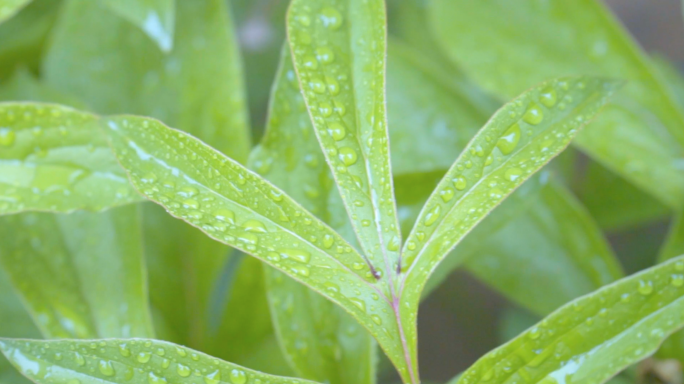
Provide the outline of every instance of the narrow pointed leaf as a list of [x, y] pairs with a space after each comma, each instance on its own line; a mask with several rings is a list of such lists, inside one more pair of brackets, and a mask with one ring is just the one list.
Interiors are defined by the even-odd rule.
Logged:
[[76, 1], [66, 1], [44, 61], [42, 72], [47, 83], [56, 89], [86, 101], [95, 112], [103, 114], [134, 113], [157, 118], [172, 126], [185, 130], [239, 161], [246, 161], [250, 148], [250, 137], [240, 59], [229, 11], [225, 0], [208, 0], [176, 1], [176, 36], [173, 50], [167, 54], [162, 53], [146, 35], [132, 24], [115, 14], [100, 1]]
[[111, 117], [105, 125], [113, 148], [123, 167], [128, 171], [130, 180], [146, 197], [163, 206], [169, 213], [199, 228], [213, 238], [258, 258], [317, 291], [342, 307], [367, 328], [379, 336], [378, 341], [392, 358], [401, 361], [401, 341], [388, 303], [374, 276], [360, 255], [341, 237], [284, 193], [256, 174], [249, 171], [234, 161], [185, 133], [169, 128], [154, 120], [130, 116]]
[[[326, 0], [322, 1], [294, 0], [291, 4], [287, 18], [288, 40], [292, 51], [294, 64], [315, 131], [334, 177], [364, 253], [375, 270], [386, 279], [392, 279], [401, 241], [394, 201], [390, 163], [385, 91], [386, 27], [385, 3], [381, 0]], [[312, 45], [312, 37], [318, 42]]]
[[273, 376], [245, 368], [169, 342], [141, 339], [78, 340], [46, 341], [19, 339], [1, 339], [0, 349], [15, 366], [26, 376], [37, 384], [46, 384], [56, 382], [68, 382], [76, 380], [84, 384], [106, 383], [162, 384], [171, 383], [192, 384], [199, 380], [208, 383], [219, 383], [223, 382], [235, 384], [260, 383], [304, 384], [313, 382], [305, 380]]
[[104, 136], [96, 124], [97, 116], [56, 105], [29, 103], [0, 103], [0, 215], [25, 211], [41, 211], [68, 212], [78, 209], [96, 211], [141, 200], [140, 196], [131, 188], [125, 174], [114, 158]]
[[148, 311], [146, 279], [143, 261], [138, 209], [134, 204], [95, 214], [82, 212], [68, 215], [57, 215], [41, 213], [30, 213], [3, 217], [0, 221], [0, 235], [4, 239], [0, 246], [0, 262], [23, 299], [37, 324], [45, 336], [58, 338], [69, 337], [75, 338], [153, 336], [150, 315]]
[[[265, 267], [265, 273], [271, 312], [280, 342], [293, 368], [302, 377], [322, 382], [356, 384], [375, 383], [374, 360], [375, 349], [373, 339], [351, 316], [315, 292], [293, 280], [273, 268]], [[331, 216], [328, 203], [330, 194], [335, 192], [332, 178], [313, 130], [294, 72], [289, 49], [284, 47], [272, 94], [267, 130], [259, 146], [255, 148], [250, 157], [250, 166], [264, 172], [264, 176], [318, 217], [329, 223]]]
[[0, 23], [11, 17], [18, 12], [29, 3], [33, 0], [0, 0]]
[[562, 307], [515, 339], [484, 356], [463, 374], [458, 383], [476, 383], [485, 382], [494, 384], [519, 382], [538, 383], [570, 382], [588, 384], [603, 383], [628, 366], [651, 355], [668, 335], [684, 326], [684, 258], [680, 257], [618, 281]]
[[[659, 262], [664, 262], [668, 260], [684, 254], [684, 214], [679, 213], [673, 219], [668, 237], [660, 250], [658, 257]], [[665, 358], [675, 358], [684, 364], [684, 331], [680, 330], [667, 339], [661, 348], [658, 352], [658, 357]]]
[[110, 8], [145, 32], [159, 47], [163, 52], [167, 52], [171, 51], [173, 44], [175, 17], [175, 0], [103, 0]]
[[684, 156], [684, 116], [674, 97], [659, 74], [654, 71], [649, 59], [610, 13], [605, 5], [596, 0], [560, 1], [545, 3], [533, 0], [511, 2], [504, 0], [489, 1], [449, 0], [437, 0], [430, 3], [429, 14], [434, 35], [449, 57], [486, 89], [506, 97], [511, 97], [545, 79], [560, 76], [589, 74], [627, 79], [629, 83], [615, 98], [589, 130], [578, 135], [576, 143], [578, 147], [605, 166], [656, 197], [673, 209], [684, 205], [684, 174], [681, 169]]

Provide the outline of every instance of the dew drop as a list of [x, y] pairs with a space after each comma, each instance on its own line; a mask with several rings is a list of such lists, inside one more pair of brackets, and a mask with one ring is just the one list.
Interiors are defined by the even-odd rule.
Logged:
[[119, 347], [119, 351], [122, 357], [128, 357], [132, 354], [131, 353], [126, 344], [120, 344]]
[[177, 367], [177, 372], [179, 376], [184, 377], [188, 377], [191, 373], [191, 369], [188, 367], [182, 364], [178, 364]]
[[303, 57], [303, 63], [304, 67], [312, 70], [316, 70], [318, 67], [318, 63], [317, 59], [313, 56], [309, 55]]
[[350, 166], [356, 163], [357, 159], [357, 155], [353, 148], [347, 147], [342, 147], [339, 151], [339, 155], [338, 153], [339, 158], [345, 165]]
[[441, 205], [437, 205], [431, 209], [426, 215], [424, 221], [424, 225], [426, 226], [430, 226], [434, 224], [440, 216], [441, 214]]
[[557, 94], [555, 90], [551, 87], [548, 87], [541, 91], [540, 96], [540, 102], [544, 105], [549, 108], [553, 107], [557, 102]]
[[321, 63], [325, 64], [329, 64], [333, 62], [335, 58], [334, 52], [329, 47], [321, 46], [316, 49], [316, 54], [317, 58]]
[[98, 368], [101, 374], [105, 375], [106, 376], [113, 376], [114, 374], [114, 369], [110, 361], [100, 360], [98, 364]]
[[672, 276], [671, 274], [670, 281], [671, 285], [675, 287], [680, 287], [684, 286], [684, 275], [678, 274], [673, 274]]
[[341, 123], [335, 122], [328, 124], [328, 131], [331, 136], [334, 140], [339, 141], [345, 138], [346, 136], [346, 129]]
[[15, 133], [12, 129], [8, 128], [0, 128], [0, 146], [3, 146], [8, 147], [13, 145], [15, 141], [16, 137]]
[[219, 384], [221, 379], [221, 374], [220, 370], [217, 370], [207, 375], [204, 378], [205, 383], [208, 384]]
[[136, 360], [140, 363], [148, 363], [151, 357], [151, 353], [143, 351], [138, 354]]
[[335, 96], [339, 94], [340, 92], [340, 86], [338, 82], [333, 77], [327, 76], [325, 78], [326, 85], [327, 83], [327, 88], [331, 95]]
[[653, 291], [653, 285], [651, 281], [647, 281], [639, 280], [639, 285], [637, 289], [640, 294], [645, 295], [650, 295]]
[[284, 258], [293, 260], [302, 263], [308, 263], [311, 256], [309, 252], [297, 249], [280, 249], [280, 255]]
[[507, 180], [513, 182], [515, 181], [522, 176], [522, 172], [523, 173], [521, 169], [516, 167], [511, 167], [506, 170], [504, 175], [506, 179]]
[[167, 380], [164, 377], [158, 376], [153, 372], [148, 372], [148, 383], [151, 384], [167, 384]]
[[540, 106], [532, 101], [523, 116], [523, 120], [528, 123], [532, 125], [537, 125], [542, 122], [543, 118], [543, 112]]
[[333, 108], [331, 104], [327, 102], [322, 102], [318, 104], [318, 109], [321, 114], [323, 117], [327, 117], [331, 116], [333, 112]]
[[80, 366], [84, 366], [86, 362], [84, 357], [79, 353], [78, 352], [74, 352], [74, 359], [76, 363]]
[[371, 315], [371, 319], [378, 325], [381, 325], [382, 323], [382, 319], [377, 315]]
[[366, 306], [364, 301], [360, 299], [356, 298], [350, 298], [349, 300], [357, 307], [361, 310], [365, 312], [366, 310]]
[[339, 11], [331, 7], [326, 7], [321, 10], [320, 18], [324, 26], [333, 30], [339, 29], [343, 22], [343, 18]]
[[233, 369], [230, 374], [231, 383], [234, 384], [245, 384], [247, 380], [246, 374], [242, 371], [237, 369]]
[[460, 191], [464, 190], [467, 186], [467, 182], [465, 178], [462, 176], [458, 176], [452, 180], [456, 189]]
[[400, 246], [398, 237], [395, 235], [393, 235], [390, 239], [388, 243], [387, 248], [388, 250], [393, 252], [399, 250], [399, 246]]
[[330, 235], [326, 234], [323, 238], [323, 246], [327, 249], [331, 248], [334, 243], [334, 238]]
[[346, 113], [346, 108], [344, 104], [342, 102], [335, 100], [334, 103], [334, 111], [340, 116], [344, 116]]
[[454, 196], [454, 190], [450, 188], [443, 189], [445, 190], [440, 191], [440, 196], [444, 202], [449, 202]]
[[214, 212], [214, 217], [218, 220], [229, 223], [230, 224], [235, 224], [235, 215], [233, 211], [226, 209], [219, 209]]
[[502, 154], [507, 155], [511, 153], [516, 147], [520, 139], [521, 135], [520, 127], [518, 123], [515, 123], [508, 128], [502, 135], [497, 142], [497, 146], [502, 153]]
[[254, 219], [250, 219], [243, 223], [243, 227], [245, 231], [251, 232], [262, 233], [266, 233], [267, 231], [265, 225], [260, 221]]

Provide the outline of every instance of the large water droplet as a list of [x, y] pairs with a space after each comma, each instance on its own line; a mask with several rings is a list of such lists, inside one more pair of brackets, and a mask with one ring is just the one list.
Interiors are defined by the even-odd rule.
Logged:
[[458, 176], [452, 180], [456, 189], [460, 191], [464, 190], [467, 186], [467, 182], [465, 178], [462, 176]]
[[521, 132], [519, 124], [515, 123], [506, 130], [499, 139], [497, 143], [497, 146], [502, 153], [502, 154], [507, 155], [511, 153], [516, 147], [519, 141], [521, 136]]
[[149, 352], [144, 351], [137, 354], [136, 360], [140, 363], [148, 363], [151, 357], [151, 353]]
[[675, 287], [680, 287], [684, 286], [684, 275], [678, 274], [673, 274], [672, 276], [671, 274], [670, 281], [671, 285]]
[[523, 120], [528, 123], [533, 125], [537, 125], [542, 122], [543, 118], [543, 112], [540, 106], [532, 101], [528, 108], [523, 116]]
[[104, 360], [100, 360], [98, 364], [98, 368], [100, 372], [101, 373], [106, 376], [113, 376], [114, 374], [114, 369], [111, 362], [109, 361]]
[[188, 367], [182, 364], [178, 364], [177, 367], [177, 372], [179, 376], [184, 377], [188, 377], [191, 373], [191, 369]]
[[214, 217], [218, 220], [229, 223], [230, 224], [235, 224], [235, 215], [233, 211], [226, 209], [219, 209], [214, 212]]
[[301, 263], [308, 263], [311, 256], [309, 252], [297, 249], [281, 249], [280, 252], [281, 256]]
[[250, 219], [243, 223], [243, 227], [245, 231], [252, 232], [263, 233], [267, 232], [265, 225], [260, 221], [254, 219]]
[[12, 129], [8, 128], [0, 128], [0, 146], [3, 146], [8, 147], [14, 144], [16, 136], [15, 132]]
[[348, 147], [342, 147], [339, 151], [339, 158], [345, 165], [350, 166], [356, 163], [357, 159], [357, 153], [352, 148]]
[[231, 382], [233, 384], [245, 384], [247, 380], [246, 374], [242, 371], [237, 369], [233, 369], [231, 372], [230, 376]]
[[504, 175], [507, 180], [513, 182], [515, 181], [522, 176], [523, 171], [519, 168], [515, 167], [511, 167], [506, 170]]
[[441, 205], [437, 205], [431, 209], [426, 215], [424, 221], [424, 225], [426, 226], [430, 226], [434, 224], [440, 216], [441, 214]]
[[653, 291], [653, 285], [651, 281], [645, 281], [641, 280], [640, 279], [639, 284], [637, 289], [640, 294], [645, 295], [650, 295]]
[[328, 131], [331, 136], [334, 140], [339, 141], [345, 138], [346, 136], [346, 129], [341, 123], [335, 122], [328, 124]]
[[337, 30], [342, 24], [343, 18], [339, 11], [331, 7], [326, 7], [321, 10], [320, 18], [324, 26], [329, 28], [333, 30]]
[[554, 88], [550, 87], [548, 87], [541, 91], [540, 98], [540, 102], [544, 105], [549, 108], [553, 107], [557, 102], [557, 94]]
[[219, 384], [221, 379], [221, 374], [220, 370], [217, 370], [209, 374], [204, 377], [204, 380], [206, 384]]
[[334, 52], [330, 48], [325, 46], [321, 46], [316, 49], [316, 54], [317, 58], [321, 63], [325, 64], [329, 64], [333, 62], [335, 58]]
[[126, 344], [120, 344], [119, 346], [119, 350], [120, 354], [124, 357], [129, 357], [131, 353]]
[[148, 375], [148, 383], [151, 384], [167, 384], [167, 380], [163, 377], [158, 376], [153, 372], [149, 372]]
[[450, 188], [443, 189], [445, 190], [440, 191], [440, 196], [444, 202], [449, 202], [454, 196], [454, 190]]
[[74, 352], [74, 359], [76, 363], [80, 366], [84, 366], [86, 362], [84, 357], [79, 353], [78, 352]]

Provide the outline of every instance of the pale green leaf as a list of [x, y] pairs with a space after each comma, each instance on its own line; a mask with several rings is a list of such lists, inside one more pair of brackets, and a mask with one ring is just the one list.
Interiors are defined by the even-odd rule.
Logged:
[[154, 384], [179, 383], [184, 384], [197, 383], [198, 378], [208, 384], [230, 383], [234, 384], [259, 383], [305, 384], [314, 382], [305, 380], [273, 376], [245, 368], [169, 342], [141, 339], [118, 339], [78, 341], [74, 340], [48, 341], [17, 339], [1, 339], [0, 348], [7, 358], [26, 376], [38, 384], [46, 384], [56, 382], [79, 382], [83, 384], [110, 383]]
[[[661, 248], [658, 257], [659, 262], [664, 262], [670, 259], [684, 254], [684, 214], [680, 213], [673, 218], [669, 234]], [[684, 362], [684, 331], [679, 331], [666, 340], [662, 347], [658, 352], [658, 357], [667, 358], [677, 358], [680, 362]]]
[[436, 0], [430, 3], [429, 12], [436, 38], [449, 56], [486, 89], [510, 97], [545, 79], [571, 74], [612, 76], [630, 80], [624, 91], [620, 92], [592, 126], [577, 137], [576, 145], [605, 166], [656, 197], [671, 207], [681, 207], [684, 202], [684, 174], [681, 169], [684, 156], [684, 117], [674, 98], [645, 55], [598, 0], [557, 1], [545, 3], [537, 0], [507, 1]]
[[142, 242], [137, 205], [129, 205], [97, 214], [84, 212], [61, 215], [37, 213], [28, 213], [3, 217], [0, 221], [0, 234], [4, 240], [0, 246], [0, 262], [23, 299], [37, 324], [46, 337], [70, 337], [74, 338], [153, 336], [150, 316], [148, 312], [146, 278], [142, 252]]
[[[266, 267], [265, 272], [271, 312], [281, 345], [292, 366], [300, 377], [335, 384], [339, 383], [358, 384], [375, 383], [374, 360], [375, 349], [373, 339], [352, 317], [317, 293], [272, 268]], [[288, 47], [283, 50], [272, 94], [267, 130], [259, 146], [255, 148], [250, 157], [250, 166], [263, 172], [265, 178], [272, 182], [318, 217], [329, 224], [332, 216], [329, 207], [329, 194], [335, 193], [332, 178], [313, 130], [295, 75]]]
[[668, 335], [684, 326], [684, 258], [677, 258], [614, 283], [565, 305], [515, 339], [487, 354], [467, 370], [460, 378], [459, 383], [475, 383], [486, 382], [494, 384], [519, 382], [536, 383], [569, 383], [597, 384], [603, 383], [628, 366], [652, 354]]
[[26, 101], [55, 103], [79, 109], [86, 109], [85, 104], [72, 96], [63, 94], [49, 87], [42, 81], [29, 72], [27, 68], [21, 67], [5, 82], [0, 87], [0, 101]]
[[401, 242], [394, 198], [390, 163], [385, 91], [386, 41], [386, 17], [384, 0], [326, 0], [322, 1], [293, 0], [287, 15], [288, 38], [295, 68], [316, 133], [339, 190], [368, 263], [378, 278], [391, 281]]
[[124, 18], [131, 22], [147, 34], [159, 47], [163, 52], [170, 52], [173, 46], [175, 15], [175, 0], [103, 0], [110, 8]]
[[114, 158], [104, 136], [96, 124], [97, 116], [56, 105], [31, 103], [0, 103], [0, 214], [5, 214], [31, 210], [38, 211], [69, 212], [78, 209], [97, 211], [114, 206], [140, 201], [141, 197], [131, 188], [125, 174]]
[[254, 256], [314, 289], [342, 307], [378, 337], [378, 341], [395, 361], [401, 362], [403, 358], [399, 334], [387, 295], [373, 275], [364, 260], [345, 240], [288, 196], [265, 180], [191, 136], [167, 127], [151, 119], [129, 116], [109, 118], [106, 127], [114, 150], [123, 167], [128, 171], [130, 180], [145, 196], [163, 206], [173, 215], [201, 229], [211, 237]]
[[100, 114], [131, 113], [151, 116], [187, 131], [241, 162], [246, 161], [250, 148], [250, 139], [240, 59], [229, 12], [225, 0], [207, 0], [177, 1], [176, 30], [173, 50], [164, 55], [143, 32], [111, 11], [99, 1], [69, 0], [64, 6], [43, 65], [43, 72], [47, 83], [62, 92], [73, 95], [87, 102], [92, 109]]
[[0, 0], [0, 23], [10, 18], [18, 12], [33, 0]]

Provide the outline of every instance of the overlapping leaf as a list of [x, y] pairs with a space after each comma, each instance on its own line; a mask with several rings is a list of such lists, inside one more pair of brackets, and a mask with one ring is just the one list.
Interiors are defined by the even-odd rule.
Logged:
[[146, 279], [143, 261], [138, 209], [134, 204], [95, 214], [82, 212], [68, 215], [57, 215], [41, 213], [28, 213], [0, 218], [0, 236], [4, 239], [0, 246], [0, 263], [9, 276], [12, 283], [21, 295], [37, 324], [46, 337], [68, 337], [72, 338], [154, 336], [148, 310]]
[[594, 0], [564, 1], [545, 3], [534, 0], [519, 1], [514, 3], [506, 1], [460, 1], [439, 0], [430, 3], [430, 18], [437, 39], [451, 59], [460, 64], [466, 72], [487, 89], [509, 97], [544, 79], [569, 74], [592, 74], [618, 77], [630, 80], [629, 84], [616, 98], [591, 128], [578, 136], [577, 143], [581, 149], [604, 165], [672, 207], [681, 207], [684, 202], [684, 177], [681, 160], [684, 156], [684, 118], [675, 100], [646, 57], [600, 2]]
[[473, 384], [483, 382], [495, 384], [525, 381], [529, 383], [579, 383], [594, 384], [603, 383], [626, 367], [652, 354], [668, 335], [684, 326], [684, 258], [680, 257], [616, 282], [564, 306], [515, 339], [484, 356], [463, 374], [457, 383]]
[[78, 209], [97, 211], [111, 207], [141, 200], [140, 196], [131, 188], [124, 172], [116, 162], [96, 122], [97, 116], [57, 105], [24, 103], [0, 103], [0, 215], [25, 211], [41, 211], [68, 212]]
[[[659, 262], [664, 262], [668, 260], [684, 254], [684, 214], [679, 213], [673, 220], [670, 231], [667, 238], [660, 251], [658, 258]], [[662, 347], [658, 352], [658, 357], [678, 359], [680, 362], [684, 362], [684, 331], [679, 331], [666, 340]]]
[[[266, 267], [265, 272], [271, 311], [281, 344], [293, 368], [303, 377], [321, 382], [358, 384], [375, 382], [374, 361], [374, 343], [370, 335], [348, 314], [316, 293], [272, 268]], [[296, 78], [289, 51], [286, 47], [283, 51], [272, 95], [267, 131], [260, 145], [252, 153], [250, 159], [251, 167], [261, 171], [266, 178], [287, 193], [322, 220], [330, 223], [329, 197], [334, 191], [333, 181], [314, 133]]]
[[110, 8], [145, 32], [159, 47], [163, 52], [169, 52], [173, 48], [173, 44], [175, 17], [175, 0], [103, 0]]
[[0, 349], [15, 366], [26, 376], [38, 384], [47, 384], [56, 381], [73, 382], [77, 381], [86, 384], [107, 382], [112, 383], [157, 384], [176, 383], [188, 384], [196, 383], [198, 379], [208, 384], [227, 382], [234, 384], [259, 383], [306, 384], [312, 381], [268, 375], [217, 359], [202, 353], [169, 342], [141, 339], [116, 339], [75, 341], [71, 340], [57, 341], [46, 341], [14, 339], [1, 339]]
[[287, 19], [287, 31], [295, 68], [316, 133], [341, 195], [364, 253], [377, 278], [392, 279], [401, 243], [393, 191], [390, 164], [385, 92], [386, 20], [384, 1], [334, 0], [317, 1], [305, 0], [294, 0], [289, 9]]
[[11, 17], [33, 0], [0, 0], [0, 23]]

